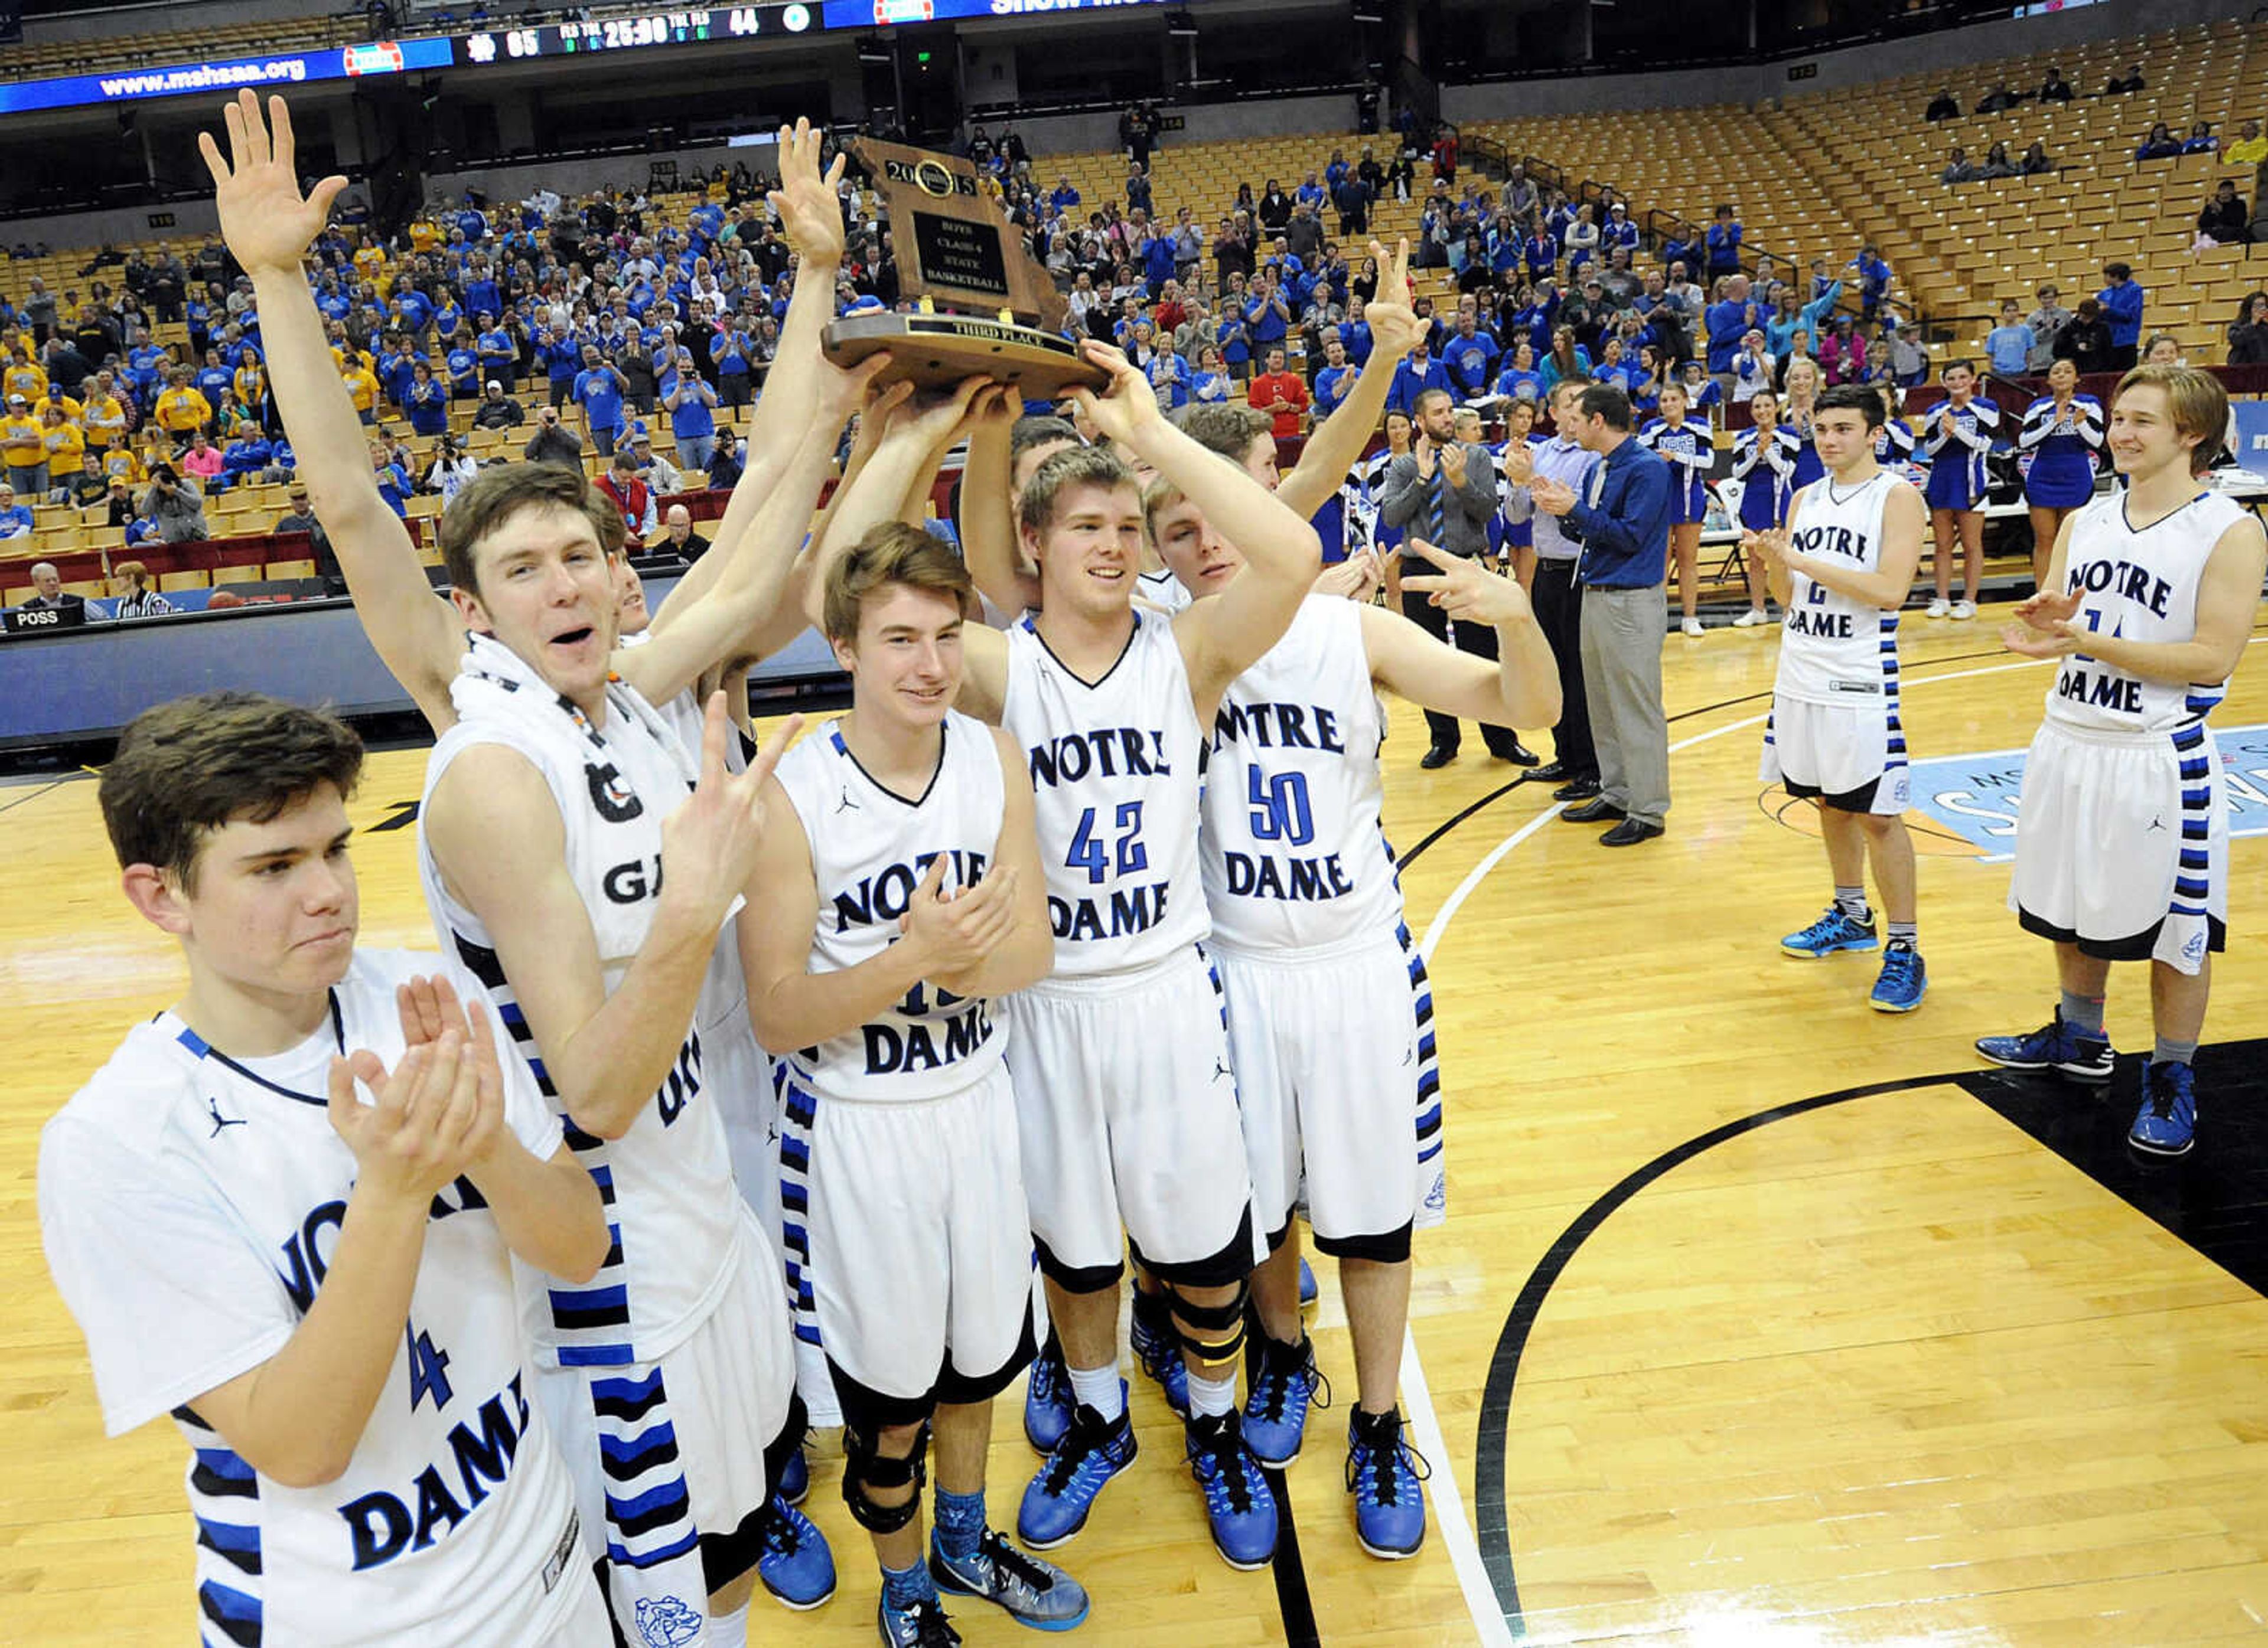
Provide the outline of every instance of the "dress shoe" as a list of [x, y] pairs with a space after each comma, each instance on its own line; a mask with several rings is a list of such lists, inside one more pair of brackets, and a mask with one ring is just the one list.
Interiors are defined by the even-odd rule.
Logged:
[[1554, 800], [1579, 803], [1594, 798], [1600, 794], [1601, 787], [1599, 781], [1592, 777], [1579, 777], [1568, 781], [1552, 791]]
[[1569, 775], [1564, 762], [1555, 758], [1554, 761], [1539, 766], [1528, 774], [1529, 781], [1556, 784], [1567, 780]]
[[1563, 821], [1583, 824], [1618, 821], [1628, 819], [1625, 811], [1600, 797], [1595, 797], [1584, 805], [1571, 808], [1562, 814]]
[[1600, 844], [1609, 847], [1622, 847], [1638, 843], [1663, 835], [1663, 826], [1647, 824], [1637, 820], [1625, 818], [1601, 836]]
[[1539, 765], [1541, 758], [1514, 739], [1508, 749], [1491, 747], [1490, 753], [1492, 757], [1508, 761], [1517, 766], [1527, 768], [1534, 768]]
[[1419, 762], [1421, 769], [1429, 770], [1437, 769], [1447, 765], [1456, 757], [1457, 751], [1454, 748], [1446, 747], [1436, 745], [1429, 748]]

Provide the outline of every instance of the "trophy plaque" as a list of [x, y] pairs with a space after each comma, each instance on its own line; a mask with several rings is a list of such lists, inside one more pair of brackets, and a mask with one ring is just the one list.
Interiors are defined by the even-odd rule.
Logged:
[[1044, 268], [1029, 255], [1020, 232], [981, 188], [974, 164], [964, 158], [860, 137], [845, 145], [855, 161], [865, 169], [886, 211], [903, 298], [916, 301], [916, 313], [872, 312], [839, 318], [825, 327], [822, 347], [828, 358], [845, 367], [884, 349], [893, 359], [881, 381], [909, 380], [923, 388], [951, 387], [970, 376], [983, 375], [1015, 386], [1028, 399], [1053, 399], [1072, 384], [1103, 388], [1108, 374], [1082, 359], [1077, 344], [1059, 335], [1068, 305]]

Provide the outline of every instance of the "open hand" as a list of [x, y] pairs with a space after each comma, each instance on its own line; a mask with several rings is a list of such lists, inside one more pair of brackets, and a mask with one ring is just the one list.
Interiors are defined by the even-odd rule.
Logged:
[[799, 117], [792, 128], [780, 127], [777, 141], [782, 187], [767, 194], [768, 202], [778, 215], [792, 248], [801, 258], [838, 262], [847, 249], [838, 190], [846, 159], [839, 151], [822, 176], [819, 165], [824, 134]]
[[1535, 507], [1554, 517], [1564, 517], [1572, 510], [1577, 501], [1574, 492], [1563, 482], [1548, 478], [1538, 478], [1530, 484], [1531, 497]]
[[1465, 483], [1468, 457], [1467, 451], [1462, 443], [1453, 441], [1440, 449], [1440, 461], [1444, 476], [1452, 488], [1462, 488]]
[[223, 109], [230, 154], [225, 161], [211, 134], [200, 132], [197, 144], [216, 184], [216, 201], [227, 247], [248, 275], [298, 270], [305, 251], [324, 228], [332, 203], [348, 184], [343, 175], [327, 176], [303, 196], [296, 172], [295, 140], [287, 106], [281, 96], [271, 97], [264, 120], [257, 95], [247, 88]]
[[[368, 1048], [331, 1060], [328, 1071], [328, 1113], [335, 1129], [356, 1158], [357, 1187], [409, 1204], [422, 1205], [468, 1169], [492, 1140], [501, 1124], [502, 1078], [491, 1037], [452, 1026], [433, 1042], [408, 1048], [391, 1070]], [[357, 1080], [372, 1093], [375, 1101], [365, 1103], [356, 1091]]]
[[962, 423], [977, 395], [992, 386], [992, 380], [982, 375], [963, 379], [950, 393], [901, 401], [893, 416], [890, 435], [919, 441], [925, 448], [935, 449], [949, 444]]
[[2044, 659], [2068, 656], [2080, 650], [2086, 634], [2069, 622], [2051, 620], [2038, 623], [2028, 622], [2020, 619], [2003, 625], [2000, 636], [2007, 649], [2021, 656]]
[[2060, 594], [2050, 590], [2043, 590], [2016, 606], [2013, 615], [2017, 622], [2037, 629], [2044, 629], [2076, 619], [2081, 602], [2081, 594], [2077, 589]]
[[1784, 526], [1759, 532], [1743, 531], [1740, 541], [1743, 553], [1754, 560], [1785, 567], [1790, 547], [1789, 534]]

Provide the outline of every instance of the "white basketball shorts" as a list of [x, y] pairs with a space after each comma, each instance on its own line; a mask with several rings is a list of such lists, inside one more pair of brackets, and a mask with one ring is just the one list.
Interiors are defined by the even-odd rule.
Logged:
[[942, 1097], [901, 1102], [853, 1101], [815, 1091], [792, 1068], [783, 1092], [783, 1163], [803, 1162], [783, 1177], [787, 1220], [801, 1241], [789, 1251], [798, 1266], [799, 1328], [814, 1326], [846, 1417], [865, 1434], [882, 1425], [918, 1424], [936, 1404], [986, 1402], [1012, 1381], [1035, 1355], [1033, 1250], [1025, 1199], [1015, 1098], [1005, 1070], [998, 1066], [969, 1086]]
[[1911, 783], [1904, 741], [1894, 700], [1826, 705], [1778, 696], [1767, 723], [1759, 771], [1760, 782], [1782, 784], [1791, 797], [1816, 798], [1840, 811], [1896, 816], [1907, 810]]
[[1123, 1269], [1122, 1228], [1145, 1264], [1166, 1279], [1197, 1286], [1224, 1286], [1241, 1281], [1261, 1255], [1226, 1028], [1221, 988], [1203, 949], [1193, 946], [1145, 970], [1089, 979], [1050, 979], [1007, 998], [1012, 1035], [1006, 1055], [1020, 1122], [1026, 1192], [1042, 1271], [1073, 1292], [1114, 1286]]
[[1312, 960], [1283, 960], [1221, 948], [1215, 954], [1228, 1000], [1231, 1047], [1257, 1209], [1270, 1238], [1283, 1231], [1303, 1198], [1317, 1247], [1324, 1253], [1392, 1262], [1408, 1258], [1411, 1229], [1440, 1222], [1446, 1205], [1440, 1090], [1429, 982], [1406, 931], [1349, 952]]
[[2169, 733], [2095, 734], [2045, 721], [2031, 744], [2024, 771], [2009, 902], [2026, 929], [2104, 960], [2154, 960], [2189, 975], [2201, 971], [2208, 953], [2224, 948], [2229, 828], [2218, 754], [2209, 731], [2200, 725]]

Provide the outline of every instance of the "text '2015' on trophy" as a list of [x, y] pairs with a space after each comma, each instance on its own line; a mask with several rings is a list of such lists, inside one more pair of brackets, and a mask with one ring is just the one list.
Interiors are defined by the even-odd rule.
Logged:
[[823, 332], [824, 352], [845, 367], [885, 349], [893, 359], [881, 381], [909, 379], [922, 387], [948, 387], [975, 375], [1013, 385], [1028, 399], [1051, 399], [1073, 384], [1103, 387], [1108, 375], [1081, 359], [1077, 346], [1059, 335], [1068, 307], [1044, 268], [1029, 255], [1020, 232], [981, 187], [973, 164], [964, 158], [860, 137], [845, 145], [881, 197], [895, 247], [901, 295], [917, 303], [918, 313], [870, 312], [836, 320]]

